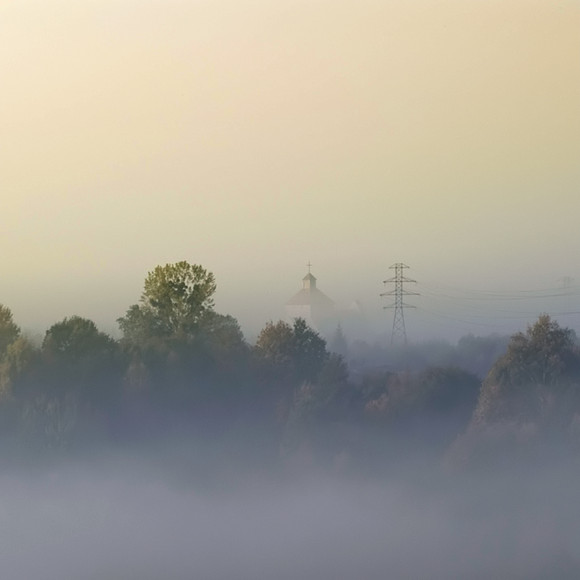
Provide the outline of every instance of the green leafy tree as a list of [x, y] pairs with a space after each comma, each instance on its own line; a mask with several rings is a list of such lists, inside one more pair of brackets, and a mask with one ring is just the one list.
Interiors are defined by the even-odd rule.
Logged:
[[123, 335], [122, 346], [131, 358], [126, 377], [128, 406], [140, 408], [140, 414], [150, 416], [144, 422], [157, 425], [161, 430], [176, 427], [191, 429], [203, 423], [210, 414], [207, 410], [210, 406], [214, 425], [219, 424], [220, 413], [227, 415], [226, 408], [231, 407], [249, 381], [248, 348], [240, 328], [235, 318], [215, 312], [213, 297], [216, 290], [216, 283], [213, 274], [202, 267], [183, 262], [157, 267], [147, 275], [139, 303], [130, 307], [125, 316], [118, 320]]
[[24, 403], [37, 393], [42, 376], [39, 350], [27, 338], [20, 336], [7, 347], [5, 354], [0, 363], [0, 431], [3, 442], [13, 441], [17, 439], [22, 426], [21, 419], [21, 413]]
[[123, 367], [117, 344], [111, 337], [99, 331], [93, 321], [77, 316], [73, 316], [51, 326], [46, 333], [41, 348], [37, 348], [26, 338], [20, 337], [9, 346], [0, 365], [0, 379], [6, 399], [1, 411], [10, 411], [11, 420], [6, 422], [19, 443], [29, 450], [64, 449], [73, 441], [93, 441], [94, 436], [108, 435], [109, 420], [115, 413], [119, 398]]
[[281, 320], [276, 323], [268, 322], [258, 336], [255, 347], [260, 356], [276, 364], [284, 364], [293, 358], [293, 328], [287, 323]]
[[300, 380], [312, 380], [316, 378], [322, 369], [325, 362], [328, 358], [329, 354], [326, 347], [326, 342], [318, 333], [308, 326], [305, 320], [301, 318], [294, 319], [293, 330], [293, 338], [295, 362], [297, 375]]
[[270, 378], [277, 377], [286, 383], [295, 386], [306, 380], [314, 382], [329, 354], [326, 348], [326, 341], [315, 331], [307, 325], [304, 319], [296, 318], [292, 326], [282, 320], [276, 323], [269, 322], [260, 333], [256, 342], [255, 351], [258, 359], [266, 365]]
[[490, 371], [484, 382], [474, 419], [475, 422], [481, 424], [505, 420], [528, 421], [536, 421], [541, 413], [555, 402], [555, 397], [561, 400], [565, 393], [569, 395], [577, 390], [575, 385], [580, 377], [580, 357], [575, 342], [575, 333], [570, 329], [561, 327], [547, 315], [542, 315], [534, 325], [528, 327], [527, 332], [515, 334], [508, 345], [506, 354], [498, 359]]
[[6, 352], [8, 346], [16, 340], [20, 335], [20, 328], [15, 324], [11, 310], [7, 307], [0, 304], [0, 359]]
[[117, 343], [105, 333], [100, 332], [93, 321], [77, 316], [73, 316], [55, 324], [48, 329], [42, 344], [42, 353], [45, 383], [54, 394], [61, 395], [71, 392], [75, 393], [88, 403], [101, 405], [110, 403], [112, 397], [118, 394], [119, 382], [123, 367]]
[[254, 347], [254, 358], [256, 365], [256, 378], [261, 390], [266, 414], [272, 418], [272, 438], [286, 443], [300, 439], [294, 435], [301, 430], [304, 423], [310, 425], [314, 410], [319, 408], [311, 390], [329, 356], [324, 339], [315, 331], [309, 327], [303, 319], [297, 318], [291, 326], [283, 321], [269, 322], [260, 333]]
[[46, 332], [42, 345], [42, 349], [45, 354], [60, 360], [67, 364], [71, 364], [98, 354], [110, 354], [116, 350], [116, 342], [105, 333], [100, 332], [93, 321], [79, 316], [73, 316], [53, 325]]
[[124, 317], [120, 318], [118, 322], [126, 340], [133, 343], [139, 344], [154, 337], [175, 337], [184, 338], [191, 337], [199, 328], [205, 316], [214, 309], [213, 295], [216, 289], [215, 276], [199, 265], [192, 265], [185, 261], [158, 266], [147, 275], [139, 304], [131, 306]]
[[525, 333], [518, 333], [512, 336], [505, 354], [498, 359], [483, 382], [476, 408], [467, 431], [457, 440], [450, 453], [451, 463], [468, 463], [486, 465], [529, 459], [536, 461], [538, 453], [556, 449], [558, 454], [568, 447], [576, 418], [580, 415], [580, 353], [576, 345], [574, 332], [567, 328], [563, 328], [547, 315], [542, 315], [534, 325], [529, 326]]
[[0, 430], [5, 441], [17, 432], [19, 427], [19, 413], [20, 407], [19, 398], [29, 391], [32, 385], [36, 385], [38, 376], [35, 372], [38, 366], [38, 351], [29, 340], [22, 336], [20, 329], [14, 322], [11, 310], [5, 306], [0, 305]]
[[1, 400], [7, 397], [20, 396], [25, 396], [33, 387], [38, 380], [38, 374], [40, 354], [38, 349], [26, 338], [21, 336], [8, 346], [4, 356], [0, 365], [0, 382]]

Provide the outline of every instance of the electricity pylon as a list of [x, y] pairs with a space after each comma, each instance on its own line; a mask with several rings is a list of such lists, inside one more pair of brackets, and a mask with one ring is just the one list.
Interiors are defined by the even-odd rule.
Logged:
[[409, 305], [403, 302], [403, 296], [410, 295], [419, 295], [419, 293], [405, 290], [404, 283], [416, 283], [416, 281], [405, 277], [402, 270], [410, 268], [403, 263], [396, 263], [389, 267], [395, 270], [395, 276], [383, 281], [384, 284], [394, 284], [394, 289], [380, 294], [381, 297], [386, 296], [394, 296], [394, 303], [390, 305], [384, 306], [384, 309], [394, 309], [393, 325], [392, 330], [391, 344], [400, 343], [407, 344], [407, 339], [404, 316], [404, 308], [415, 308], [415, 306]]

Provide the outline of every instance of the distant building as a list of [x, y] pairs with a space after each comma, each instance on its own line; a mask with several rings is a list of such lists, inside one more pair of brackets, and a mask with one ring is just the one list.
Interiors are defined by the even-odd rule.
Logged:
[[339, 307], [323, 292], [317, 288], [317, 280], [310, 271], [312, 265], [308, 264], [308, 272], [302, 280], [302, 289], [286, 302], [285, 308], [286, 312], [286, 321], [291, 324], [297, 318], [303, 318], [309, 326], [317, 331], [328, 340], [332, 340], [335, 336], [339, 325], [341, 333], [344, 332], [349, 339], [357, 339], [366, 336], [368, 328], [362, 305], [356, 300], [346, 307]]
[[292, 322], [295, 318], [303, 318], [309, 326], [326, 335], [336, 327], [337, 316], [336, 309], [334, 302], [320, 290], [316, 287], [316, 279], [311, 273], [309, 264], [309, 271], [302, 281], [303, 286], [301, 290], [286, 302], [286, 317], [288, 322]]

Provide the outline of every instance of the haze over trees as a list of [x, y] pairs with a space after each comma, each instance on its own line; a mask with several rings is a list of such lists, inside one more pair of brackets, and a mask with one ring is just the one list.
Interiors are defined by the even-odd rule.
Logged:
[[476, 407], [467, 432], [457, 442], [453, 450], [457, 460], [488, 463], [513, 461], [514, 457], [534, 459], [542, 456], [544, 460], [572, 453], [577, 446], [580, 421], [580, 352], [574, 332], [570, 329], [561, 327], [547, 315], [542, 315], [534, 325], [512, 337], [505, 354], [499, 358], [483, 382]]
[[[2, 449], [11, 456], [80, 453], [100, 448], [179, 443], [172, 448], [183, 450], [179, 462], [195, 469], [194, 449], [211, 447], [213, 460], [242, 470], [250, 466], [316, 466], [353, 472], [386, 471], [404, 454], [433, 465], [471, 465], [528, 451], [559, 448], [559, 453], [576, 454], [580, 430], [580, 356], [574, 333], [543, 314], [533, 326], [503, 342], [500, 337], [463, 337], [453, 349], [442, 344], [411, 346], [405, 354], [393, 349], [386, 364], [373, 365], [369, 346], [350, 344], [339, 327], [330, 345], [303, 320], [268, 322], [253, 345], [247, 343], [235, 318], [216, 311], [213, 300], [217, 285], [212, 272], [184, 261], [157, 267], [146, 275], [142, 295], [118, 321], [123, 336], [118, 341], [100, 331], [91, 320], [72, 315], [50, 326], [39, 346], [23, 336], [7, 306], [0, 306], [0, 401]], [[481, 372], [503, 343], [504, 347], [481, 383]]]
[[[303, 320], [267, 322], [253, 345], [246, 341], [235, 318], [215, 311], [216, 280], [204, 267], [180, 262], [156, 267], [145, 278], [142, 295], [119, 320], [122, 336], [116, 341], [87, 319], [73, 314], [51, 325], [42, 341], [31, 341], [19, 328], [7, 306], [0, 306], [0, 459], [9, 492], [5, 510], [10, 524], [11, 505], [32, 506], [29, 518], [19, 515], [29, 537], [8, 535], [3, 545], [32, 544], [19, 552], [41, 554], [40, 561], [11, 559], [20, 570], [36, 570], [14, 577], [83, 577], [86, 557], [108, 541], [93, 567], [105, 578], [122, 567], [130, 576], [179, 578], [199, 575], [201, 561], [208, 577], [353, 578], [407, 578], [410, 572], [428, 578], [574, 578], [580, 568], [576, 539], [577, 465], [580, 452], [580, 352], [574, 333], [547, 316], [511, 338], [466, 336], [455, 345], [440, 342], [412, 345], [405, 351], [349, 342], [340, 328], [329, 343]], [[224, 557], [224, 537], [237, 547], [232, 561]], [[83, 563], [70, 567], [77, 554]]]

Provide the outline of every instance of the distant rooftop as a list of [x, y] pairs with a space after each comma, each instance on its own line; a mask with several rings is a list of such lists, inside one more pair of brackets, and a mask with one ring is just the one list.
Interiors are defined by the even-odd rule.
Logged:
[[334, 307], [334, 302], [316, 287], [316, 279], [309, 271], [303, 279], [303, 288], [291, 298], [286, 304], [288, 306], [307, 306], [330, 307]]

